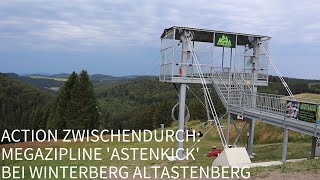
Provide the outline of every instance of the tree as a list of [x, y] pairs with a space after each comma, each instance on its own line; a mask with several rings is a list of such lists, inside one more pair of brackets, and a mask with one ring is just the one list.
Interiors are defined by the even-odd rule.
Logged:
[[85, 128], [91, 130], [98, 127], [99, 125], [99, 118], [100, 120], [98, 109], [98, 104], [96, 99], [93, 85], [86, 70], [82, 70], [80, 74], [79, 83], [79, 91], [80, 89], [79, 96], [79, 101], [80, 99], [79, 106], [79, 113], [81, 121]]
[[47, 128], [51, 129], [55, 129], [59, 130], [66, 129], [87, 129], [91, 130], [99, 127], [99, 119], [100, 119], [97, 107], [97, 102], [92, 82], [91, 82], [87, 71], [82, 70], [79, 77], [77, 73], [73, 72], [65, 83], [60, 92], [58, 96], [51, 114], [49, 120]]
[[69, 107], [66, 108], [66, 128], [69, 129], [85, 129], [84, 121], [81, 116], [81, 110], [80, 112], [81, 104], [81, 98], [80, 79], [78, 75], [74, 72], [73, 72], [70, 77], [69, 79], [70, 81], [66, 88], [67, 94], [66, 96], [68, 100], [65, 104]]
[[80, 122], [77, 122], [77, 105], [78, 103], [76, 102], [78, 98], [75, 96], [80, 92], [77, 92], [77, 87], [79, 83], [79, 78], [77, 74], [78, 73], [72, 72], [68, 79], [65, 83], [58, 95], [54, 104], [52, 112], [51, 112], [47, 126], [48, 129], [56, 129], [61, 131], [64, 129], [69, 128], [74, 129], [72, 128], [78, 129], [82, 125], [78, 126]]

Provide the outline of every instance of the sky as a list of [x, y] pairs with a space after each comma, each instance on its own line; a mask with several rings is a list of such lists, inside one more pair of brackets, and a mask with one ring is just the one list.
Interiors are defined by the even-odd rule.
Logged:
[[261, 34], [271, 36], [270, 51], [277, 67], [284, 76], [303, 78], [320, 79], [320, 60], [318, 55], [320, 47], [320, 0], [303, 1], [299, 0], [236, 0], [196, 0], [86, 0], [0, 0], [0, 72], [12, 72], [21, 74], [38, 73], [68, 73], [86, 68], [90, 74], [98, 73], [118, 76], [151, 74], [156, 76], [160, 70], [151, 71], [160, 63], [155, 61], [160, 53], [160, 36], [165, 28], [176, 26], [183, 26], [255, 34]]

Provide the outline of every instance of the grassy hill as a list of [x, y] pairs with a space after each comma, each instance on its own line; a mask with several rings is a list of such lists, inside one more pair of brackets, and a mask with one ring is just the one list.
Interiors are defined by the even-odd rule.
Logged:
[[298, 98], [304, 98], [311, 99], [320, 100], [320, 94], [308, 93], [302, 93], [300, 94], [296, 94], [295, 97]]
[[[7, 161], [9, 160], [0, 161], [0, 166], [4, 165], [11, 166], [81, 166], [126, 166], [130, 168], [137, 166], [144, 166], [148, 167], [157, 165], [162, 167], [183, 166], [211, 166], [214, 157], [207, 157], [207, 153], [210, 151], [212, 146], [216, 146], [221, 149], [222, 147], [215, 129], [210, 124], [208, 128], [204, 128], [203, 123], [199, 121], [188, 122], [188, 127], [192, 127], [198, 131], [209, 132], [198, 143], [192, 142], [186, 142], [184, 147], [189, 148], [193, 146], [200, 149], [199, 151], [193, 154], [196, 160], [188, 160], [171, 162], [167, 160], [149, 160], [145, 161], [137, 159], [135, 160], [130, 159], [125, 161], [114, 160], [110, 161], [111, 153], [106, 153], [106, 148], [117, 148], [119, 151], [122, 148], [141, 148], [145, 147], [155, 149], [160, 147], [165, 148], [172, 148], [176, 147], [176, 142], [158, 142], [152, 141], [147, 143], [143, 142], [131, 142], [127, 143], [113, 142], [96, 142], [98, 143], [86, 142], [81, 143], [79, 142], [64, 143], [60, 141], [52, 143], [44, 142], [43, 143], [33, 142], [20, 143], [4, 145], [0, 145], [1, 148], [19, 147], [28, 148], [40, 148], [42, 149], [50, 147], [58, 147], [73, 148], [73, 153], [77, 155], [77, 148], [89, 148], [98, 147], [103, 149], [102, 157], [103, 161], [92, 161], [88, 160], [82, 161], [71, 161], [67, 160], [57, 161], [43, 161], [39, 160], [33, 161]], [[316, 160], [312, 160], [295, 163], [289, 163], [284, 165], [265, 168], [252, 168], [250, 171], [252, 175], [256, 175], [265, 172], [269, 173], [273, 171], [288, 172], [305, 170], [304, 171], [320, 172], [320, 159]], [[251, 161], [256, 162], [276, 160], [281, 160], [282, 143], [272, 144], [259, 144], [254, 146], [254, 152], [258, 155]], [[288, 144], [289, 148], [288, 157], [290, 159], [307, 157], [310, 147], [309, 143], [298, 142], [293, 142]], [[174, 122], [173, 125], [167, 129], [177, 130], [177, 126]], [[28, 179], [29, 174], [27, 174], [25, 179]], [[132, 151], [128, 154], [132, 157]]]

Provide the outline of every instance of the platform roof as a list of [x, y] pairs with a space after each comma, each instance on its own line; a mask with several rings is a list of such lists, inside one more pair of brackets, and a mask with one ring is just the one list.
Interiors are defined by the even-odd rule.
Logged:
[[206, 42], [213, 42], [213, 39], [214, 33], [228, 34], [237, 35], [238, 39], [237, 40], [237, 44], [240, 45], [245, 45], [249, 43], [248, 37], [260, 38], [263, 40], [267, 40], [271, 39], [271, 37], [262, 35], [247, 34], [243, 33], [239, 33], [223, 31], [211, 30], [205, 29], [201, 29], [186, 27], [182, 27], [174, 26], [166, 29], [165, 29], [161, 36], [161, 38], [164, 38], [168, 32], [172, 31], [172, 30], [176, 29], [175, 38], [177, 40], [179, 40], [182, 33], [183, 32], [179, 30], [188, 30], [193, 32], [194, 34], [193, 41]]

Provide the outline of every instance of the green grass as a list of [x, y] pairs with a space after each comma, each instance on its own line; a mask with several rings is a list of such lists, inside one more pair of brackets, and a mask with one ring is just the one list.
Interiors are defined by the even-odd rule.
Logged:
[[320, 100], [320, 94], [305, 93], [303, 93], [295, 95], [296, 98], [307, 98]]
[[[43, 161], [39, 160], [35, 161], [10, 161], [8, 160], [0, 161], [0, 166], [6, 165], [7, 166], [78, 166], [82, 165], [87, 166], [127, 166], [132, 168], [136, 166], [147, 166], [158, 165], [163, 167], [166, 166], [168, 167], [185, 165], [186, 166], [210, 166], [215, 158], [207, 157], [207, 153], [210, 151], [212, 146], [217, 146], [217, 148], [222, 148], [222, 146], [214, 126], [203, 139], [194, 146], [199, 148], [199, 152], [194, 154], [196, 161], [192, 160], [178, 161], [172, 162], [165, 160], [150, 160], [146, 161], [138, 160], [130, 160], [126, 161], [110, 160], [111, 154], [104, 151], [102, 155], [103, 161], [91, 161], [87, 160], [83, 161], [71, 161], [67, 160], [57, 161]], [[59, 142], [51, 143], [45, 142], [43, 143], [33, 142], [20, 143], [4, 145], [0, 145], [1, 148], [17, 147], [21, 147], [25, 148], [30, 147], [36, 148], [57, 147], [73, 147], [73, 153], [76, 153], [76, 148], [91, 148], [98, 147], [106, 150], [108, 147], [117, 149], [134, 147], [139, 148], [145, 147], [150, 148], [171, 148], [176, 147], [176, 142], [170, 142], [160, 143], [153, 141], [148, 143], [138, 142], [123, 143], [119, 142], [106, 143], [102, 142], [93, 143], [91, 142], [78, 143], [80, 142], [65, 143]], [[253, 168], [250, 170], [251, 174], [256, 175], [263, 172], [276, 171], [284, 172], [299, 171], [301, 170], [300, 166], [304, 166], [301, 168], [306, 171], [318, 171], [320, 164], [320, 160], [314, 160], [310, 161], [307, 161], [295, 163], [290, 163], [283, 165], [264, 168]], [[255, 144], [254, 151], [257, 155], [252, 161], [253, 162], [272, 161], [281, 160], [282, 148], [282, 143], [265, 143], [259, 142], [259, 144]], [[310, 142], [308, 138], [298, 140], [294, 139], [288, 144], [288, 159], [303, 158], [309, 156], [310, 148]], [[204, 122], [196, 121], [191, 121], [187, 125], [198, 131], [200, 130], [204, 133], [210, 129], [203, 127]], [[185, 142], [185, 148], [189, 148], [195, 144], [194, 142]], [[177, 126], [175, 125], [167, 129], [177, 130]], [[260, 129], [263, 124], [257, 124], [256, 129]], [[262, 136], [258, 132], [256, 139]], [[235, 135], [231, 135], [232, 139], [233, 139]], [[25, 177], [29, 177], [28, 172]], [[240, 126], [242, 124], [236, 124]]]
[[67, 81], [67, 78], [56, 78], [52, 77], [40, 76], [28, 76], [35, 79], [49, 79], [59, 81]]

